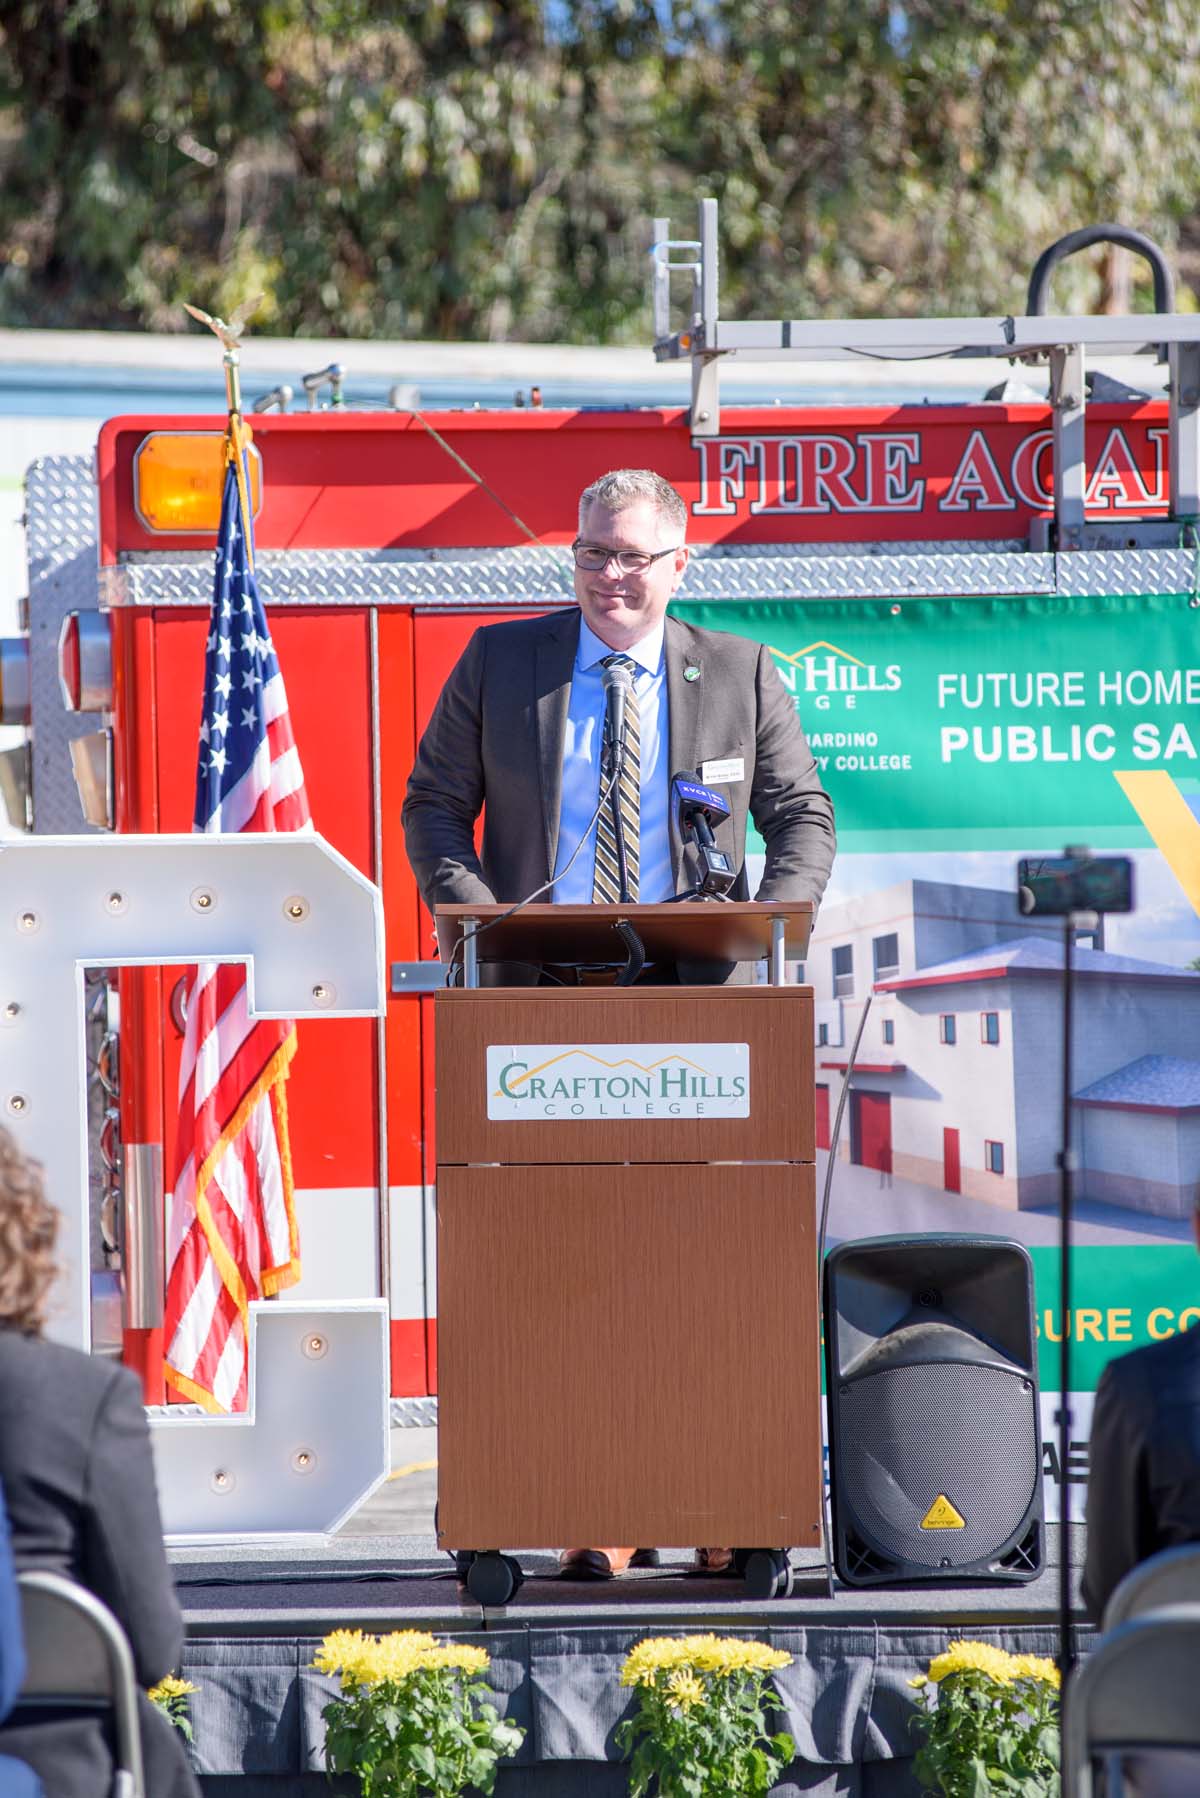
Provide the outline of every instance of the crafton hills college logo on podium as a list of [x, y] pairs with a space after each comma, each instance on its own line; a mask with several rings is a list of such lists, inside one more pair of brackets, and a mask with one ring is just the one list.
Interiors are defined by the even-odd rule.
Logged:
[[682, 1044], [647, 1043], [487, 1045], [487, 1117], [493, 1120], [743, 1118], [750, 1116], [750, 1057], [747, 1043], [690, 1043]]

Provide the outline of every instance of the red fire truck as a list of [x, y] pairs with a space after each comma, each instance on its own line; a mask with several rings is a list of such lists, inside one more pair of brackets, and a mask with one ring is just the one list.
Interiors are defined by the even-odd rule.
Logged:
[[[827, 701], [887, 680], [886, 669], [844, 652], [819, 610], [829, 602], [882, 619], [992, 596], [1180, 592], [1192, 581], [1200, 463], [1200, 319], [1174, 314], [1160, 264], [1153, 318], [1043, 317], [1045, 270], [1029, 317], [992, 319], [729, 324], [718, 316], [714, 207], [705, 206], [699, 240], [681, 246], [660, 221], [656, 250], [657, 354], [693, 363], [692, 407], [578, 410], [327, 411], [253, 419], [260, 584], [284, 675], [316, 829], [383, 889], [391, 988], [385, 1020], [302, 1023], [289, 1099], [306, 1297], [389, 1295], [393, 1396], [416, 1404], [437, 1392], [431, 972], [436, 942], [406, 862], [398, 818], [415, 746], [448, 670], [479, 623], [572, 602], [570, 544], [579, 489], [608, 468], [649, 465], [673, 482], [687, 501], [694, 556], [680, 600], [711, 621], [800, 641], [776, 657], [811, 733], [828, 724], [827, 774], [844, 843], [868, 828], [859, 811], [881, 751], [869, 742], [838, 758]], [[32, 721], [34, 830], [79, 830], [72, 761], [91, 826], [123, 832], [183, 831], [190, 827], [222, 434], [213, 417], [121, 416], [103, 426], [93, 469], [77, 458], [46, 459], [29, 472], [30, 638], [6, 647], [6, 715]], [[123, 970], [102, 1060], [113, 1096], [104, 1146], [110, 1191], [95, 1255], [99, 1276], [141, 1224], [127, 1188], [160, 1205], [129, 1172], [155, 1144], [171, 1167], [181, 969]], [[718, 374], [746, 360], [969, 355], [1049, 363], [1049, 401], [721, 409]], [[1172, 366], [1168, 398], [1088, 395], [1084, 356], [1162, 347]], [[154, 1314], [126, 1298], [124, 1346], [156, 1399]], [[694, 296], [684, 329], [671, 330], [666, 291], [674, 267], [690, 270]]]

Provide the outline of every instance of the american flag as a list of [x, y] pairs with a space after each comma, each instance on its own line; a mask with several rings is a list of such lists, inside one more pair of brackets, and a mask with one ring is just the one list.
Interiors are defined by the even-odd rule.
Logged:
[[[294, 1284], [300, 1273], [284, 1085], [297, 1040], [291, 1021], [249, 1019], [245, 968], [204, 962], [190, 974], [180, 1075], [176, 1157], [167, 1242], [168, 1283], [164, 1327], [166, 1378], [173, 1387], [211, 1412], [242, 1411], [247, 1405], [248, 1303]], [[197, 833], [294, 831], [311, 824], [282, 678], [256, 585], [244, 441], [239, 418], [231, 421], [207, 648], [194, 821]]]

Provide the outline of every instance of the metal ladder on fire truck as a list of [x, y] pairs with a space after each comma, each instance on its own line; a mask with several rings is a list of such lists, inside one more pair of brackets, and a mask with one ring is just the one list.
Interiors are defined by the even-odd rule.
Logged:
[[[720, 380], [722, 366], [766, 362], [991, 358], [1049, 367], [1049, 396], [1053, 417], [1053, 517], [1034, 520], [1028, 548], [1040, 551], [1186, 548], [1186, 537], [1200, 551], [1200, 315], [1174, 312], [1174, 277], [1159, 246], [1138, 231], [1112, 222], [1086, 227], [1061, 237], [1040, 255], [1030, 276], [1025, 316], [904, 319], [729, 321], [719, 315], [718, 201], [704, 198], [700, 204], [697, 239], [672, 239], [669, 218], [655, 218], [652, 250], [654, 350], [658, 362], [691, 359], [691, 433], [696, 442], [719, 437], [721, 426]], [[1090, 523], [1085, 516], [1086, 359], [1088, 351], [1151, 356], [1168, 364], [1168, 518], [1122, 518], [1117, 525]], [[1153, 273], [1153, 314], [1086, 316], [1051, 315], [1044, 311], [1053, 269], [1066, 257], [1100, 242], [1121, 247], [1146, 259]], [[671, 276], [675, 271], [692, 275], [690, 320], [682, 329], [671, 329]]]

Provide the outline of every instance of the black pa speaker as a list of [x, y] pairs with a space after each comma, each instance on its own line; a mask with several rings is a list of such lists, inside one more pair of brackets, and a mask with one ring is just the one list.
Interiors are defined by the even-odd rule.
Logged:
[[1043, 1556], [1041, 1453], [1031, 1261], [1022, 1244], [999, 1238], [913, 1235], [842, 1243], [828, 1254], [824, 1271], [824, 1321], [834, 1561], [842, 1581], [857, 1586], [963, 1580], [1029, 1581], [1041, 1571]]

